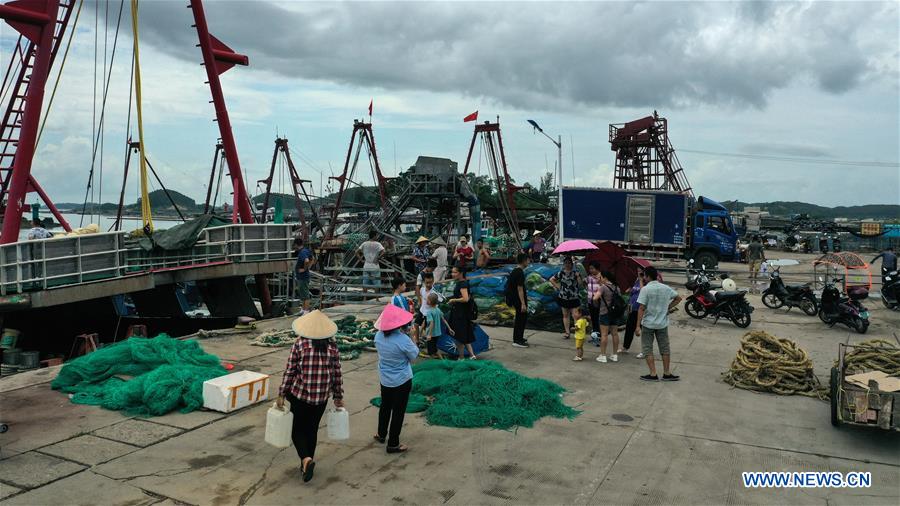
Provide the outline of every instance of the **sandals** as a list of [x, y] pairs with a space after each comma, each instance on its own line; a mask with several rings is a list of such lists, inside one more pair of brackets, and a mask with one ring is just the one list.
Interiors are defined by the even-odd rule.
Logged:
[[563, 336], [564, 339], [570, 339], [570, 333], [564, 333]]
[[381, 444], [384, 444], [386, 440], [386, 438], [378, 435], [377, 434], [373, 436], [373, 439], [377, 442]]
[[401, 444], [401, 445], [394, 447], [387, 447], [386, 449], [387, 453], [391, 454], [396, 453], [403, 453], [409, 450], [409, 448], [405, 445]]
[[309, 482], [313, 477], [315, 465], [315, 461], [310, 460], [306, 467], [306, 468], [303, 472], [303, 482]]

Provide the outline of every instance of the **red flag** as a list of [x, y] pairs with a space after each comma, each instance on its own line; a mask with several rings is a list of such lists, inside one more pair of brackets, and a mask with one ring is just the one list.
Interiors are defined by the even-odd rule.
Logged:
[[472, 121], [476, 121], [478, 117], [478, 111], [475, 111], [475, 112], [471, 114], [464, 117], [463, 121], [466, 122]]
[[373, 103], [374, 99], [372, 99], [371, 98], [370, 103], [368, 108], [369, 116], [372, 116], [373, 108]]

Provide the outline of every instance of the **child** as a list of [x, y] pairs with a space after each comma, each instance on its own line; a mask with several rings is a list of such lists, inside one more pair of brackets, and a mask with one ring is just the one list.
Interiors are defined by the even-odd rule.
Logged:
[[402, 295], [406, 290], [406, 281], [401, 277], [396, 277], [392, 279], [391, 284], [393, 291], [391, 302], [394, 305], [412, 313], [411, 306], [409, 299]]
[[575, 361], [583, 361], [583, 346], [587, 334], [588, 320], [584, 317], [580, 306], [572, 309], [573, 317], [575, 321], [575, 334], [576, 356], [572, 359]]
[[[442, 333], [442, 324], [447, 325], [451, 336], [455, 335], [454, 331], [449, 325], [438, 306], [439, 296], [436, 292], [432, 292], [427, 295], [426, 301], [429, 307], [426, 314], [426, 330], [425, 334], [428, 338], [427, 345], [428, 355], [432, 358], [444, 358], [438, 348], [438, 341]], [[423, 304], [423, 312], [425, 307]]]
[[416, 336], [423, 336], [428, 338], [426, 317], [429, 311], [433, 306], [428, 303], [428, 294], [435, 293], [438, 297], [439, 302], [443, 302], [443, 298], [438, 292], [434, 290], [434, 274], [426, 269], [420, 275], [422, 283], [418, 290], [417, 297], [420, 303], [418, 312], [416, 312], [414, 323], [415, 326], [414, 331]]

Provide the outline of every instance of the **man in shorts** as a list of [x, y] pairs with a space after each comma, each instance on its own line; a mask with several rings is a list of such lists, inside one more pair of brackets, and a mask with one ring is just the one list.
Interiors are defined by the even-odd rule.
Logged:
[[357, 250], [357, 255], [362, 257], [364, 261], [362, 276], [363, 293], [367, 292], [370, 286], [373, 292], [376, 292], [381, 283], [381, 273], [379, 265], [379, 261], [385, 250], [384, 246], [376, 240], [377, 232], [373, 230], [368, 233], [368, 240], [362, 243]]
[[658, 274], [656, 269], [651, 266], [644, 269], [645, 279], [648, 281], [641, 290], [637, 300], [639, 307], [635, 335], [641, 337], [642, 350], [649, 369], [649, 374], [639, 377], [645, 381], [658, 381], [653, 352], [653, 341], [656, 340], [663, 362], [664, 372], [662, 381], [679, 381], [679, 376], [671, 374], [670, 367], [670, 349], [668, 331], [668, 314], [671, 309], [679, 304], [682, 299], [675, 290], [657, 280]]
[[749, 244], [747, 249], [750, 277], [751, 281], [757, 279], [758, 274], [760, 271], [762, 262], [765, 260], [765, 254], [763, 245], [761, 244], [759, 236], [754, 236], [751, 243]]

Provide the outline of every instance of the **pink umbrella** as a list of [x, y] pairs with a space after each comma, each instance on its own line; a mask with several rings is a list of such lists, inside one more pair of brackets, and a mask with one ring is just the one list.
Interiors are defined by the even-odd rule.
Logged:
[[599, 249], [594, 244], [586, 240], [570, 240], [560, 243], [554, 250], [553, 255], [567, 253], [571, 254], [576, 253], [581, 253]]

